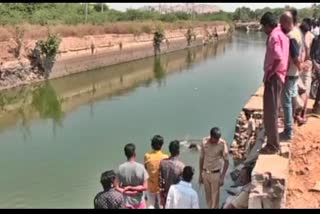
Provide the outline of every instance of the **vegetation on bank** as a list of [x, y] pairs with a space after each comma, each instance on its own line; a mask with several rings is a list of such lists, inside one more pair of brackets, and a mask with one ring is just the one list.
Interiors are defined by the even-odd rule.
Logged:
[[[246, 22], [253, 21], [259, 21], [263, 14], [268, 11], [272, 12], [278, 17], [286, 10], [293, 8], [288, 5], [283, 8], [272, 8], [266, 7], [261, 9], [251, 10], [250, 8], [246, 7], [237, 8], [233, 14], [233, 20], [236, 21]], [[320, 4], [318, 4], [314, 3], [310, 8], [306, 8], [298, 9], [298, 11], [299, 19], [308, 18], [319, 19], [320, 17]]]
[[[202, 14], [195, 14], [183, 12], [175, 12], [166, 14], [162, 14], [156, 11], [146, 11], [135, 9], [129, 9], [123, 12], [108, 8], [107, 4], [98, 3], [94, 4], [68, 3], [0, 3], [0, 41], [5, 41], [15, 37], [17, 33], [16, 26], [19, 25], [19, 29], [24, 31], [23, 37], [27, 39], [41, 39], [47, 37], [47, 29], [49, 25], [52, 34], [58, 34], [63, 37], [71, 36], [80, 37], [87, 35], [108, 34], [106, 33], [124, 34], [128, 33], [138, 35], [142, 33], [154, 33], [160, 22], [166, 30], [183, 28], [187, 29], [192, 27], [219, 24], [223, 21], [229, 23], [241, 21], [241, 22], [258, 21], [266, 11], [270, 11], [279, 16], [285, 9], [289, 9], [290, 7], [270, 9], [268, 7], [260, 9], [252, 10], [246, 7], [237, 8], [234, 12], [229, 12], [221, 11], [216, 13]], [[298, 10], [300, 18], [310, 17], [319, 18], [320, 14], [320, 4], [314, 4], [309, 8], [305, 8]]]
[[199, 26], [214, 25], [222, 24], [222, 21], [232, 21], [232, 13], [223, 12], [208, 14], [197, 15], [181, 12], [166, 14], [162, 14], [155, 11], [145, 11], [133, 9], [129, 9], [125, 12], [118, 11], [113, 9], [109, 9], [107, 6], [100, 3], [96, 4], [89, 4], [86, 9], [86, 4], [74, 3], [0, 3], [0, 41], [10, 40], [15, 33], [15, 26], [18, 25], [24, 30], [24, 38], [29, 39], [34, 39], [45, 38], [47, 35], [47, 26], [50, 26], [51, 33], [58, 34], [63, 37], [72, 36], [81, 37], [87, 35], [92, 35], [112, 33], [119, 34], [133, 34], [138, 35], [142, 33], [154, 33], [160, 22], [164, 28], [169, 30], [183, 28], [189, 28]]
[[156, 11], [145, 11], [134, 9], [129, 9], [125, 12], [118, 11], [113, 9], [109, 9], [105, 4], [102, 9], [102, 3], [94, 4], [89, 4], [86, 9], [86, 4], [74, 3], [0, 3], [0, 24], [4, 25], [7, 24], [12, 25], [24, 22], [36, 25], [55, 25], [59, 24], [70, 25], [85, 24], [102, 25], [108, 22], [139, 21], [153, 21], [172, 22], [192, 20], [205, 21], [227, 21], [232, 19], [232, 13], [224, 12], [222, 11], [218, 13], [196, 15], [183, 12], [179, 12], [167, 14], [162, 14]]
[[[250, 8], [246, 7], [237, 8], [234, 12], [229, 12], [221, 11], [216, 13], [202, 14], [197, 14], [182, 12], [175, 12], [164, 14], [162, 14], [156, 11], [150, 11], [134, 9], [128, 9], [127, 11], [123, 12], [108, 8], [107, 4], [97, 3], [86, 4], [76, 3], [0, 3], [0, 25], [14, 25], [22, 23], [28, 23], [34, 25], [75, 25], [82, 24], [103, 25], [109, 22], [142, 21], [156, 21], [169, 22], [171, 23], [179, 21], [232, 21], [236, 20], [243, 21], [253, 21], [259, 20], [264, 12], [269, 11], [273, 12], [279, 15], [286, 9], [290, 8], [290, 5], [283, 8], [276, 8], [272, 9], [267, 7], [261, 9], [251, 10]], [[320, 5], [315, 3], [309, 8], [303, 8], [298, 11], [301, 18], [308, 17], [319, 18], [320, 14]]]

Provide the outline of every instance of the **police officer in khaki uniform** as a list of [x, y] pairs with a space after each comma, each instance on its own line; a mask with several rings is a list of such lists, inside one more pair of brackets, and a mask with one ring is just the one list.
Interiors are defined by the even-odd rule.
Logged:
[[[221, 138], [221, 132], [219, 128], [215, 127], [210, 130], [210, 137], [204, 138], [201, 146], [200, 155], [200, 159], [199, 163], [200, 165], [199, 185], [204, 184], [206, 199], [208, 208], [219, 208], [219, 198], [220, 188], [224, 183], [224, 179], [229, 165], [228, 156], [228, 149], [226, 141]], [[224, 160], [223, 169], [222, 168], [222, 161], [220, 160]]]

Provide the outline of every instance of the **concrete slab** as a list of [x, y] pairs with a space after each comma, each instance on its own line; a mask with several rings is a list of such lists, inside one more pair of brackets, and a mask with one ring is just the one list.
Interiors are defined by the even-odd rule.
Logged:
[[258, 175], [265, 174], [266, 172], [270, 172], [272, 177], [272, 179], [284, 179], [286, 182], [287, 180], [289, 168], [289, 160], [286, 158], [282, 157], [278, 155], [259, 155], [259, 156], [254, 169], [253, 170], [253, 174]]
[[263, 98], [260, 96], [252, 96], [243, 109], [243, 110], [252, 111], [263, 111]]
[[263, 86], [259, 88], [254, 94], [255, 96], [259, 96], [262, 97], [264, 92], [264, 87]]

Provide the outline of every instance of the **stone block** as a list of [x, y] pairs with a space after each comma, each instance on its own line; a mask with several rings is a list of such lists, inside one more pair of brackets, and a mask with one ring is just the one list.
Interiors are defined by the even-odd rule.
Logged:
[[263, 109], [263, 101], [262, 97], [256, 96], [252, 96], [248, 102], [243, 109], [243, 110], [252, 111], [262, 111]]
[[262, 197], [258, 195], [254, 194], [250, 194], [249, 197], [248, 205], [248, 209], [260, 209], [264, 208], [262, 206]]
[[263, 198], [262, 201], [262, 208], [265, 209], [273, 209], [273, 202], [268, 198]]
[[290, 159], [290, 143], [280, 143], [280, 154], [282, 157]]
[[287, 180], [288, 174], [289, 164], [289, 160], [286, 158], [282, 157], [278, 155], [259, 155], [259, 156], [254, 169], [253, 170], [253, 174], [264, 174], [267, 172], [271, 172], [272, 179], [283, 179]]

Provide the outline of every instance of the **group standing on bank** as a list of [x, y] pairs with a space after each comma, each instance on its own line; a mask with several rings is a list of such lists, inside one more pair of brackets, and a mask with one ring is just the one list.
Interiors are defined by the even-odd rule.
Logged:
[[[267, 139], [267, 145], [259, 151], [262, 154], [274, 154], [279, 152], [280, 146], [279, 141], [290, 141], [293, 137], [293, 126], [295, 121], [300, 126], [307, 122], [307, 105], [311, 87], [313, 73], [320, 81], [320, 50], [319, 27], [319, 21], [315, 22], [305, 17], [299, 25], [297, 10], [292, 9], [284, 12], [281, 16], [279, 24], [276, 16], [270, 12], [265, 13], [262, 17], [260, 22], [263, 27], [264, 32], [268, 35], [266, 46], [267, 46], [264, 64], [264, 88], [263, 105], [264, 123]], [[320, 87], [318, 87], [317, 94], [313, 108], [313, 113], [320, 114]], [[282, 115], [284, 119], [284, 130], [279, 135], [278, 130], [280, 122], [279, 119]]]
[[[220, 129], [216, 127], [210, 130], [210, 136], [203, 139], [200, 148], [199, 173], [191, 166], [187, 166], [179, 159], [180, 149], [180, 142], [176, 140], [170, 142], [169, 147], [170, 156], [163, 152], [162, 147], [164, 143], [163, 137], [159, 135], [154, 136], [151, 141], [152, 150], [144, 155], [144, 164], [138, 163], [136, 159], [136, 149], [134, 144], [127, 144], [124, 148], [124, 153], [127, 161], [120, 165], [117, 171], [110, 170], [101, 175], [101, 183], [103, 187], [103, 191], [97, 194], [94, 200], [94, 208], [119, 209], [123, 208], [132, 209], [145, 209], [162, 208], [166, 209], [177, 208], [199, 208], [199, 200], [198, 193], [193, 188], [191, 183], [196, 172], [199, 176], [199, 185], [203, 185], [206, 200], [207, 208], [219, 208], [220, 188], [224, 183], [227, 170], [229, 165], [228, 148], [226, 141], [222, 139]], [[277, 17], [272, 12], [265, 12], [260, 21], [264, 31], [268, 36], [266, 43], [266, 51], [264, 63], [264, 89], [263, 104], [264, 126], [267, 139], [266, 146], [260, 150], [260, 154], [274, 154], [279, 152], [280, 146], [280, 140], [291, 140], [293, 136], [293, 124], [304, 125], [307, 121], [307, 103], [310, 91], [313, 71], [320, 83], [320, 52], [319, 21], [304, 19], [298, 25], [298, 15], [295, 9], [283, 12], [278, 23]], [[242, 191], [227, 200], [223, 207], [224, 209], [247, 208], [250, 185], [252, 167], [241, 171], [240, 179], [242, 184]], [[320, 113], [320, 88], [319, 86], [313, 110], [314, 113]], [[284, 131], [278, 134], [279, 119], [282, 114], [284, 118]]]

